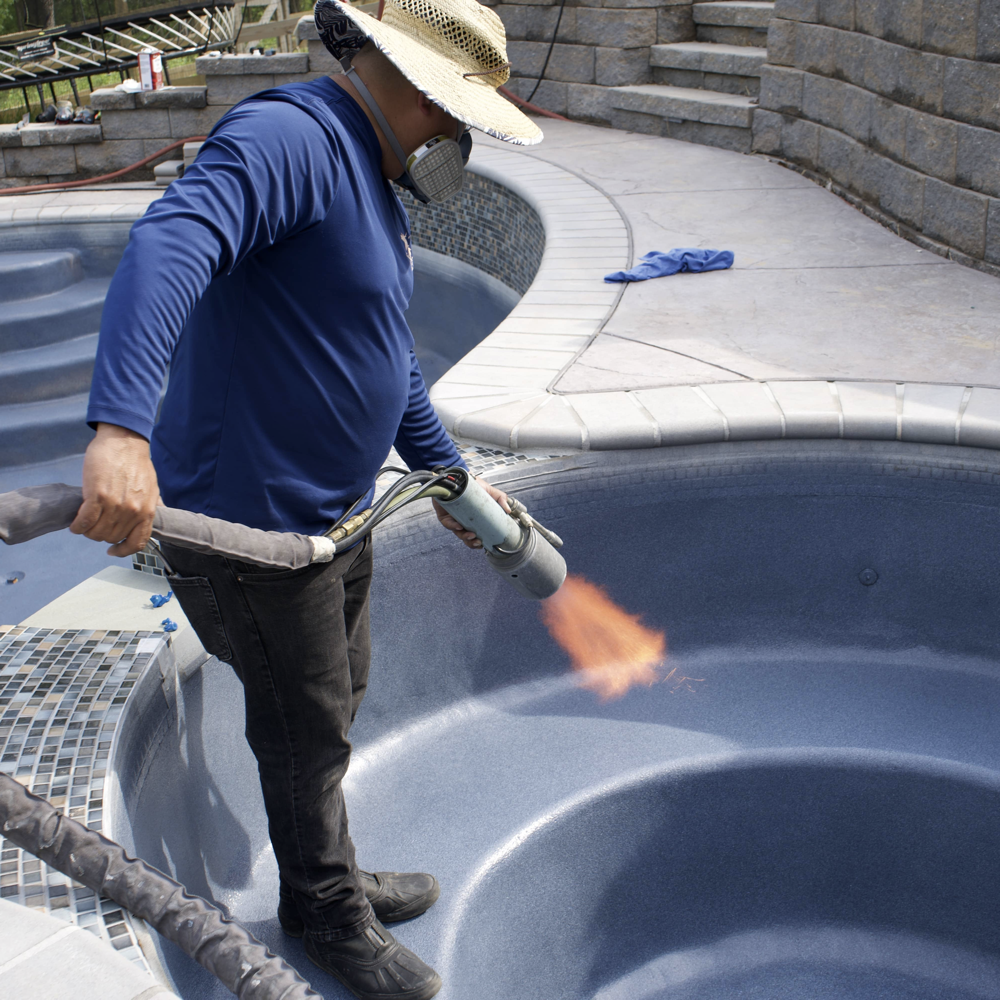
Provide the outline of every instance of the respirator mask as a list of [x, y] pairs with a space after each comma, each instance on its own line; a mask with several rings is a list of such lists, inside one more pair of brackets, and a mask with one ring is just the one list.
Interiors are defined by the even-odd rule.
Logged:
[[424, 203], [442, 203], [459, 192], [462, 186], [464, 168], [468, 161], [472, 146], [472, 134], [467, 128], [459, 140], [442, 135], [432, 138], [407, 157], [372, 95], [354, 69], [348, 69], [346, 74], [375, 118], [399, 162], [404, 165], [404, 173], [393, 182], [410, 191], [416, 199]]

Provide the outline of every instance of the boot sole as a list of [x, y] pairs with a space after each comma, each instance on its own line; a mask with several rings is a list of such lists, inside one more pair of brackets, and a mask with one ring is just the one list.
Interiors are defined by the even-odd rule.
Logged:
[[[377, 915], [379, 920], [384, 924], [397, 923], [412, 919], [424, 913], [436, 902], [440, 895], [439, 887], [432, 895], [426, 896], [407, 907], [388, 915]], [[290, 925], [279, 918], [279, 922], [285, 935], [297, 939], [302, 938], [304, 934], [304, 924]]]

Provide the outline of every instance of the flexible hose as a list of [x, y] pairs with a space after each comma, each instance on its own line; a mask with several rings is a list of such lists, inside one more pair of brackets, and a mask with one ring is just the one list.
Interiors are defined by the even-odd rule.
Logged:
[[304, 1000], [319, 996], [298, 973], [210, 902], [188, 893], [182, 885], [142, 860], [129, 858], [121, 846], [66, 816], [8, 776], [0, 773], [0, 832], [8, 841], [143, 919], [219, 979], [239, 1000]]
[[504, 86], [499, 86], [498, 91], [506, 98], [519, 106], [524, 107], [542, 116], [563, 121], [572, 121], [570, 119], [551, 111], [542, 108], [519, 97]]
[[155, 153], [119, 170], [92, 178], [76, 181], [58, 182], [9, 188], [0, 188], [0, 194], [5, 195], [21, 194], [47, 190], [68, 189], [101, 183], [113, 180], [142, 167], [161, 156], [190, 142], [206, 141], [207, 136], [195, 136], [172, 143]]
[[556, 21], [543, 65], [534, 86], [526, 99], [529, 103], [533, 98], [544, 78], [553, 52], [565, 7], [566, 0], [560, 0], [560, 5]]

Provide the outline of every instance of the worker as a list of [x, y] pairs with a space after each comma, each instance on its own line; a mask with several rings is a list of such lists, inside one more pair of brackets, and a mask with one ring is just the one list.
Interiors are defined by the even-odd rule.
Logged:
[[[87, 450], [83, 472], [84, 502], [71, 530], [113, 544], [108, 552], [124, 557], [146, 546], [158, 502], [263, 529], [321, 534], [360, 497], [372, 497], [375, 474], [393, 445], [412, 469], [464, 464], [430, 404], [404, 315], [414, 283], [409, 221], [390, 178], [434, 201], [460, 186], [467, 126], [522, 145], [542, 138], [536, 125], [496, 92], [509, 76], [503, 26], [495, 12], [473, 0], [386, 0], [381, 20], [333, 0], [320, 0], [315, 20], [328, 49], [350, 63], [350, 72], [264, 91], [231, 109], [216, 125], [194, 162], [136, 224], [106, 297], [88, 414], [96, 435]], [[327, 562], [284, 572], [164, 544], [171, 587], [207, 652], [230, 664], [244, 686], [247, 739], [257, 761], [271, 839], [280, 872], [279, 919], [287, 934], [303, 936], [308, 957], [362, 998], [426, 1000], [441, 988], [437, 973], [392, 936], [384, 924], [418, 915], [437, 899], [439, 887], [432, 875], [359, 872], [340, 786], [351, 758], [348, 731], [367, 688], [372, 542], [368, 539]], [[421, 180], [411, 156], [437, 147], [437, 168]], [[438, 517], [470, 547], [480, 541], [439, 509]], [[157, 414], [167, 364], [170, 381]]]

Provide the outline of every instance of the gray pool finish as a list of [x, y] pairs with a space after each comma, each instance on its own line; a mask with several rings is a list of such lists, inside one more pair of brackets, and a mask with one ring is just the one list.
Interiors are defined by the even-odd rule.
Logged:
[[[1000, 996], [999, 852], [1000, 750], [994, 728], [1000, 705], [998, 546], [1000, 459], [990, 452], [926, 445], [832, 441], [736, 444], [579, 456], [520, 469], [501, 481], [565, 538], [570, 565], [669, 636], [670, 664], [696, 680], [693, 694], [661, 684], [604, 705], [574, 684], [531, 605], [483, 567], [481, 555], [453, 545], [426, 512], [406, 516], [378, 533], [373, 608], [374, 660], [371, 684], [354, 732], [356, 749], [346, 786], [359, 862], [368, 868], [429, 869], [442, 880], [441, 902], [397, 933], [445, 976], [444, 999], [796, 997], [972, 998]], [[243, 741], [239, 686], [228, 667], [211, 660], [185, 683], [176, 700], [136, 695], [115, 765], [124, 802], [109, 831], [199, 892], [210, 894], [333, 998], [347, 994], [308, 963], [298, 943], [283, 937], [274, 918], [277, 880], [251, 757]], [[162, 955], [182, 998], [223, 997], [223, 989], [166, 944]]]

